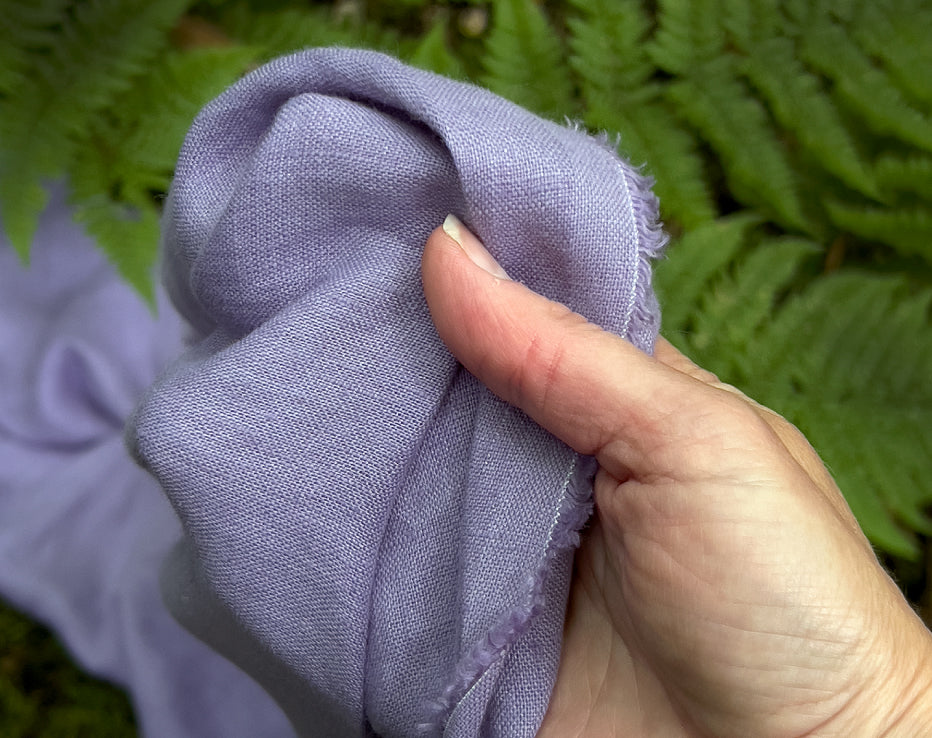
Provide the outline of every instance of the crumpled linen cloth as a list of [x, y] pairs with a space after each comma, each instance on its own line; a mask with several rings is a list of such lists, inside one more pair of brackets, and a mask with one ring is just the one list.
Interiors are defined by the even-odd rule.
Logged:
[[649, 184], [602, 141], [539, 118], [484, 90], [420, 71], [375, 52], [320, 48], [281, 58], [253, 72], [206, 107], [193, 124], [181, 153], [164, 217], [165, 283], [177, 308], [202, 336], [198, 344], [154, 385], [136, 412], [127, 436], [137, 458], [159, 480], [181, 519], [187, 537], [166, 563], [162, 585], [170, 608], [184, 624], [253, 674], [282, 704], [300, 734], [312, 736], [533, 736], [546, 711], [559, 660], [564, 612], [578, 530], [589, 516], [593, 465], [491, 394], [450, 355], [436, 335], [422, 293], [418, 263], [427, 235], [453, 212], [482, 239], [512, 277], [650, 351], [660, 319], [650, 285], [650, 261], [663, 243]]
[[295, 733], [280, 708], [251, 678], [183, 629], [163, 606], [158, 580], [159, 566], [181, 535], [179, 522], [155, 481], [131, 461], [123, 442], [123, 423], [158, 371], [182, 351], [182, 323], [163, 298], [158, 320], [107, 263], [71, 218], [60, 186], [39, 225], [28, 269], [22, 266], [9, 244], [0, 237], [0, 597], [51, 627], [84, 668], [129, 690], [141, 735], [157, 738], [284, 738]]

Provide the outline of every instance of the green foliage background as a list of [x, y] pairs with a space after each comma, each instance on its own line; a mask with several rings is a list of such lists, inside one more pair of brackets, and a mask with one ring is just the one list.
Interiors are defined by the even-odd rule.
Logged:
[[135, 722], [129, 701], [122, 693], [84, 674], [70, 662], [62, 648], [45, 629], [7, 608], [0, 606], [0, 734], [6, 738], [117, 738], [135, 734]]
[[617, 138], [619, 151], [654, 176], [671, 244], [655, 275], [664, 310], [664, 335], [694, 359], [797, 423], [823, 456], [868, 535], [916, 602], [928, 608], [932, 491], [932, 48], [932, 6], [924, 0], [507, 0], [447, 2], [440, 0], [304, 2], [285, 0], [0, 0], [0, 212], [9, 241], [26, 260], [49, 179], [68, 178], [76, 215], [125, 277], [150, 301], [160, 205], [185, 131], [200, 106], [261, 61], [306, 46], [338, 44], [380, 49], [429, 69], [476, 82], [554, 120], [572, 119]]

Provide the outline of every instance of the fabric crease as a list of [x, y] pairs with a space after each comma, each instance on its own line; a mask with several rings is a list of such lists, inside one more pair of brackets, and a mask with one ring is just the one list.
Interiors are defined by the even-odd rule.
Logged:
[[201, 343], [164, 373], [137, 408], [127, 436], [137, 460], [158, 479], [182, 521], [187, 541], [163, 579], [168, 605], [187, 627], [249, 670], [278, 699], [300, 734], [312, 735], [534, 736], [546, 710], [558, 666], [574, 546], [589, 513], [593, 461], [578, 456], [463, 371], [437, 337], [421, 290], [419, 263], [423, 243], [449, 212], [473, 229], [512, 277], [651, 352], [660, 317], [650, 286], [650, 263], [664, 245], [650, 184], [600, 140], [535, 116], [487, 91], [410, 67], [377, 52], [315, 48], [269, 62], [204, 107], [184, 143], [164, 218], [165, 283], [177, 308], [199, 332]]

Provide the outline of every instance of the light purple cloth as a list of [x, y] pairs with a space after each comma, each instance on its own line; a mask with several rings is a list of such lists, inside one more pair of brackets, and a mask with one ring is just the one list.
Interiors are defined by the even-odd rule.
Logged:
[[512, 276], [650, 351], [659, 324], [648, 264], [663, 242], [648, 184], [601, 141], [539, 118], [481, 89], [432, 75], [373, 52], [323, 48], [279, 59], [257, 70], [206, 107], [194, 123], [182, 151], [165, 216], [166, 284], [177, 307], [202, 336], [200, 343], [156, 383], [138, 409], [129, 437], [139, 461], [157, 477], [181, 517], [187, 538], [167, 563], [162, 583], [170, 606], [183, 623], [256, 675], [281, 702], [300, 734], [312, 736], [533, 736], [546, 710], [559, 661], [564, 611], [577, 532], [589, 516], [593, 465], [495, 397], [453, 359], [435, 333], [422, 293], [418, 265], [426, 236], [452, 211], [477, 233]]
[[155, 482], [132, 462], [123, 445], [123, 423], [155, 374], [182, 350], [180, 320], [165, 303], [157, 320], [72, 221], [59, 187], [36, 235], [30, 268], [23, 268], [8, 243], [0, 241], [0, 597], [49, 625], [84, 667], [129, 689], [141, 733], [156, 738], [216, 738], [294, 735], [281, 710], [248, 676], [192, 637], [174, 621], [162, 603], [158, 583], [159, 566], [180, 535], [180, 524]]

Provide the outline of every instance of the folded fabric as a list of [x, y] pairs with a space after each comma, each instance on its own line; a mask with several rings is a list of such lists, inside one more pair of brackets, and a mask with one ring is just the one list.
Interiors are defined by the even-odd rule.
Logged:
[[486, 244], [512, 277], [650, 351], [659, 323], [650, 283], [650, 260], [663, 244], [648, 183], [601, 141], [535, 116], [482, 89], [422, 72], [375, 52], [319, 48], [276, 60], [249, 75], [201, 111], [183, 146], [164, 219], [165, 280], [173, 301], [203, 338], [154, 385], [138, 409], [128, 436], [139, 461], [157, 477], [181, 518], [187, 538], [167, 562], [162, 583], [170, 607], [185, 625], [253, 673], [282, 704], [300, 734], [316, 736], [533, 736], [546, 711], [559, 660], [564, 612], [578, 531], [588, 518], [593, 465], [491, 394], [453, 359], [435, 333], [422, 293], [418, 264], [425, 239], [449, 212], [457, 214]]
[[61, 188], [57, 188], [35, 236], [29, 268], [22, 266], [9, 243], [0, 242], [0, 597], [51, 627], [83, 667], [128, 689], [141, 734], [161, 738], [283, 737], [294, 734], [282, 711], [252, 679], [181, 628], [162, 604], [158, 581], [159, 565], [180, 536], [180, 524], [157, 484], [130, 460], [123, 443], [123, 425], [139, 397], [161, 368], [182, 351], [182, 323], [162, 298], [158, 319], [117, 275], [72, 219]]

